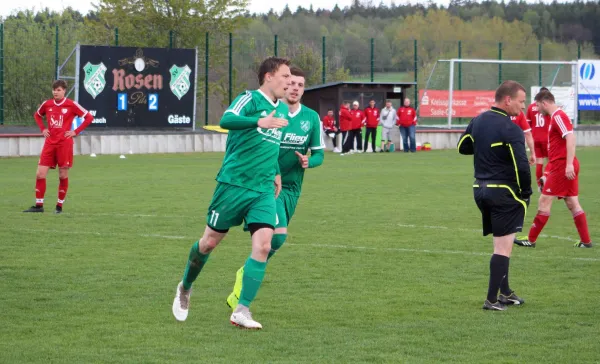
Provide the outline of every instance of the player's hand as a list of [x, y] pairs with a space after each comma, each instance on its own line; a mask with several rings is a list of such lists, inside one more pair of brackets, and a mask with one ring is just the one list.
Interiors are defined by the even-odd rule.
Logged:
[[66, 138], [70, 138], [76, 136], [76, 135], [75, 131], [70, 130], [66, 132], [65, 133], [64, 135]]
[[282, 189], [281, 175], [276, 175], [275, 178], [274, 182], [275, 188], [275, 198], [277, 199]]
[[567, 165], [565, 173], [566, 177], [570, 180], [574, 180], [576, 176], [575, 173], [574, 169], [574, 165], [571, 163], [572, 164], [567, 164]]
[[309, 162], [308, 163], [308, 158], [307, 156], [302, 154], [297, 151], [295, 153], [298, 158], [299, 162], [304, 169], [308, 168]]
[[43, 129], [42, 133], [46, 139], [47, 138], [50, 136], [50, 133], [48, 129]]
[[277, 118], [273, 116], [275, 112], [275, 110], [273, 110], [269, 115], [263, 118], [259, 119], [258, 124], [259, 127], [266, 129], [271, 129], [280, 128], [288, 125], [288, 121], [285, 119]]
[[529, 158], [529, 162], [530, 166], [534, 165], [536, 162], [536, 156], [532, 153]]

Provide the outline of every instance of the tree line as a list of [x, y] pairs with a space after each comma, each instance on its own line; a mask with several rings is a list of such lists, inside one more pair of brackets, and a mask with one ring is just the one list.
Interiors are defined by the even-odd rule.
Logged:
[[[209, 105], [204, 105], [204, 87], [199, 87], [199, 108], [209, 107], [212, 120], [229, 101], [229, 33], [232, 33], [232, 97], [246, 88], [256, 87], [256, 67], [262, 58], [275, 54], [292, 58], [297, 65], [308, 71], [308, 85], [331, 81], [363, 78], [374, 72], [378, 81], [384, 81], [388, 74], [399, 80], [412, 81], [418, 75], [419, 87], [424, 87], [431, 69], [438, 59], [457, 57], [460, 49], [462, 58], [498, 58], [501, 51], [503, 59], [538, 59], [540, 43], [543, 59], [573, 60], [578, 56], [595, 58], [600, 49], [600, 2], [538, 3], [485, 1], [481, 2], [454, 0], [446, 8], [432, 3], [399, 5], [356, 1], [350, 7], [327, 10], [299, 7], [293, 10], [286, 7], [280, 14], [268, 9], [264, 14], [250, 14], [247, 10], [248, 0], [217, 0], [207, 3], [202, 0], [176, 2], [165, 0], [101, 0], [93, 11], [83, 14], [68, 8], [58, 13], [48, 10], [19, 12], [2, 19], [4, 26], [4, 61], [5, 119], [14, 122], [28, 120], [35, 107], [48, 93], [48, 85], [55, 76], [57, 56], [61, 65], [77, 43], [105, 45], [199, 48], [199, 82], [204, 86], [205, 34], [209, 31]], [[74, 62], [69, 62], [63, 74], [74, 74]], [[413, 41], [417, 40], [416, 64]], [[58, 48], [56, 31], [58, 25]]]

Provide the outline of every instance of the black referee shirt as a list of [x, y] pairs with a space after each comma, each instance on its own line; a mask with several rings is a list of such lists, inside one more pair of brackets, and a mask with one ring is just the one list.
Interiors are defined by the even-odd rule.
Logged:
[[524, 133], [517, 125], [513, 123], [507, 113], [500, 108], [492, 107], [492, 109], [477, 116], [470, 122], [466, 130], [461, 136], [458, 143], [458, 150], [460, 154], [469, 155], [474, 155], [474, 177], [479, 180], [490, 180], [496, 183], [503, 182], [519, 187], [520, 198], [528, 198], [532, 194], [530, 169], [525, 147]]

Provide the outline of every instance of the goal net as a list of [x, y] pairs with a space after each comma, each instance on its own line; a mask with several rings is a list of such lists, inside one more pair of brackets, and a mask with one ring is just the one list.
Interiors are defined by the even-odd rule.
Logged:
[[419, 100], [418, 107], [419, 123], [424, 126], [447, 128], [464, 128], [474, 116], [489, 109], [493, 105], [495, 90], [500, 84], [507, 80], [517, 81], [525, 87], [527, 94], [526, 106], [532, 102], [540, 87], [544, 86], [550, 89], [556, 97], [557, 103], [577, 125], [577, 96], [578, 74], [576, 61], [529, 61], [507, 60], [459, 59], [437, 60], [431, 71], [425, 87], [419, 91]]

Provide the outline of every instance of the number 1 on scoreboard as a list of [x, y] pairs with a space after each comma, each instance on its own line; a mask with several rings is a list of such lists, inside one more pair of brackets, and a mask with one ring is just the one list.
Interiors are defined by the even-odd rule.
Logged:
[[117, 109], [119, 111], [127, 111], [127, 94], [125, 93], [120, 93], [118, 94]]

